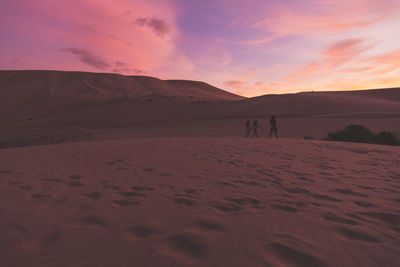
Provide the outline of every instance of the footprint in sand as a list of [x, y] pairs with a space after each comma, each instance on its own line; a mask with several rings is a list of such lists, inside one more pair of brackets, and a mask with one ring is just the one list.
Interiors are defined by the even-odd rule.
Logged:
[[266, 262], [272, 265], [285, 266], [294, 266], [307, 267], [311, 266], [318, 267], [327, 265], [323, 261], [316, 257], [310, 254], [279, 243], [272, 243], [267, 245], [263, 253], [263, 257]]
[[247, 204], [251, 205], [255, 205], [260, 204], [260, 201], [256, 199], [248, 197], [244, 198], [227, 198], [225, 199], [231, 202], [235, 203], [239, 205], [247, 205]]
[[195, 201], [185, 198], [179, 197], [173, 197], [175, 198], [170, 198], [171, 201], [176, 204], [180, 205], [184, 205], [188, 207], [191, 207], [195, 205]]
[[101, 195], [99, 192], [91, 192], [89, 193], [83, 193], [80, 195], [84, 196], [93, 200], [96, 200], [100, 199]]
[[57, 225], [55, 228], [44, 236], [44, 240], [43, 241], [48, 244], [51, 243], [53, 243], [59, 240], [60, 236], [60, 229]]
[[191, 262], [202, 258], [208, 254], [211, 249], [209, 245], [203, 236], [199, 234], [190, 232], [184, 232], [171, 235], [164, 239], [160, 244], [160, 249], [162, 254], [166, 254], [172, 256], [176, 260], [180, 262]]
[[272, 204], [270, 205], [272, 209], [285, 211], [288, 212], [298, 212], [299, 210], [293, 207], [285, 205], [277, 204]]
[[353, 203], [355, 203], [357, 205], [361, 207], [372, 207], [375, 205], [367, 201], [353, 201]]
[[23, 186], [18, 186], [18, 188], [26, 191], [31, 191], [31, 186], [29, 185], [21, 185]]
[[159, 173], [160, 176], [172, 176], [172, 174], [168, 173]]
[[284, 187], [283, 189], [289, 193], [296, 194], [310, 194], [310, 191], [306, 189], [298, 187], [292, 188]]
[[67, 182], [66, 185], [68, 185], [70, 187], [76, 187], [83, 186], [83, 184], [79, 182], [73, 181], [69, 182]]
[[24, 234], [28, 232], [28, 230], [26, 228], [19, 224], [15, 222], [11, 222], [9, 225], [12, 229], [18, 231], [20, 233]]
[[360, 215], [366, 216], [372, 218], [377, 219], [385, 223], [393, 225], [399, 225], [400, 223], [400, 215], [398, 214], [391, 213], [377, 212], [361, 212]]
[[196, 222], [195, 221], [196, 226], [201, 230], [207, 232], [224, 232], [227, 230], [225, 226], [222, 225], [217, 223], [204, 220], [200, 220]]
[[243, 209], [242, 207], [231, 203], [211, 202], [210, 204], [211, 206], [212, 207], [218, 211], [223, 212], [232, 212], [239, 211]]
[[41, 180], [41, 181], [50, 182], [58, 183], [62, 183], [64, 181], [59, 179], [53, 178], [44, 178], [42, 179]]
[[148, 225], [143, 225], [143, 224], [141, 225], [131, 226], [126, 229], [127, 233], [131, 235], [133, 234], [134, 237], [141, 239], [157, 234], [159, 231], [158, 229], [152, 226]]
[[366, 233], [360, 231], [347, 228], [336, 228], [339, 234], [347, 239], [354, 241], [360, 241], [367, 242], [378, 243], [381, 241], [380, 240]]
[[120, 190], [120, 188], [118, 186], [114, 185], [110, 184], [112, 185], [108, 184], [105, 184], [101, 185], [101, 186], [106, 189], [111, 189], [115, 191]]
[[336, 202], [342, 202], [342, 200], [331, 197], [327, 195], [313, 194], [312, 193], [312, 197], [317, 199], [329, 201]]
[[188, 195], [197, 194], [199, 192], [204, 192], [204, 190], [202, 189], [185, 189], [184, 192]]
[[51, 195], [47, 194], [32, 194], [31, 197], [33, 199], [42, 199], [40, 200], [46, 199], [50, 199], [51, 197]]
[[235, 180], [237, 181], [233, 181], [233, 183], [240, 184], [249, 185], [247, 186], [252, 186], [265, 187], [265, 186], [257, 182], [253, 181]]
[[196, 175], [189, 175], [188, 178], [194, 179], [203, 180], [203, 177]]
[[302, 176], [296, 178], [300, 179], [298, 180], [306, 181], [311, 183], [315, 183], [315, 180]]
[[113, 181], [106, 180], [102, 180], [99, 185], [104, 188], [107, 189], [111, 189], [116, 191], [121, 189], [116, 185], [117, 183]]
[[360, 193], [354, 191], [350, 189], [344, 189], [337, 188], [330, 190], [333, 192], [335, 192], [346, 195], [350, 195], [364, 197], [368, 197], [364, 194]]
[[114, 202], [112, 203], [120, 207], [132, 206], [136, 206], [142, 204], [138, 201], [134, 201], [120, 200], [115, 200], [111, 202]]
[[85, 226], [93, 226], [104, 227], [108, 224], [106, 222], [101, 219], [98, 218], [93, 216], [89, 216], [81, 219], [82, 224]]
[[213, 185], [222, 187], [226, 187], [237, 188], [239, 187], [231, 183], [227, 182], [215, 182], [211, 184]]
[[80, 175], [72, 175], [68, 177], [73, 180], [77, 180], [82, 179], [82, 176]]
[[122, 196], [125, 197], [146, 197], [147, 195], [135, 192], [127, 191], [123, 192], [117, 192], [117, 194]]
[[110, 165], [111, 166], [117, 163], [121, 163], [125, 161], [121, 159], [118, 159], [118, 160], [107, 162], [106, 161], [106, 165]]
[[328, 221], [332, 221], [338, 223], [353, 225], [357, 225], [359, 224], [358, 222], [354, 220], [341, 217], [336, 215], [336, 214], [329, 212], [322, 215], [323, 218]]
[[154, 191], [154, 188], [153, 187], [141, 186], [134, 186], [130, 188], [134, 191]]

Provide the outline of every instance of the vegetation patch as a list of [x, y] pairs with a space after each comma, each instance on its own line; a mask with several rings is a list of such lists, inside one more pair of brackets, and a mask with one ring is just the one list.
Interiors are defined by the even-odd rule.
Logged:
[[356, 142], [361, 143], [366, 143], [388, 145], [400, 145], [400, 140], [398, 140], [393, 132], [388, 131], [384, 131], [377, 133], [372, 133], [369, 129], [362, 125], [352, 124], [353, 125], [348, 125], [345, 129], [334, 132], [328, 133], [328, 137], [327, 140], [336, 141]]

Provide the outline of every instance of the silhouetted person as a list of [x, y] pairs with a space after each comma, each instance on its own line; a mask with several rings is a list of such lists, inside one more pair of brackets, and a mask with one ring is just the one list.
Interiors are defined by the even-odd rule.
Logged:
[[274, 133], [276, 138], [278, 138], [277, 131], [277, 127], [276, 120], [275, 116], [272, 116], [270, 120], [270, 125], [269, 138], [271, 138], [272, 133]]
[[246, 123], [246, 133], [245, 137], [249, 137], [249, 136], [251, 132], [252, 128], [250, 125], [251, 123], [249, 119]]
[[258, 137], [258, 133], [257, 130], [260, 126], [259, 127], [258, 122], [259, 121], [255, 120], [252, 127], [253, 131], [253, 133], [252, 137]]

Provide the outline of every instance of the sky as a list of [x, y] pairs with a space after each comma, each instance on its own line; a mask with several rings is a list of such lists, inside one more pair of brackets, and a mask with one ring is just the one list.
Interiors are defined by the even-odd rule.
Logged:
[[0, 0], [0, 69], [44, 69], [118, 73], [126, 75], [143, 75], [166, 79], [183, 79], [204, 81], [225, 90], [248, 97], [269, 94], [311, 91], [355, 90], [377, 88], [400, 87], [400, 0], [197, 0]]

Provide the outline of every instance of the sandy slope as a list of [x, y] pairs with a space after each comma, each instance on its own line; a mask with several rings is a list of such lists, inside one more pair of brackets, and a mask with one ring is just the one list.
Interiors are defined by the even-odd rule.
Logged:
[[129, 140], [92, 142], [8, 149], [0, 149], [0, 261], [3, 266], [400, 266], [400, 152], [397, 147], [288, 139], [202, 138], [138, 138]]
[[100, 73], [53, 71], [43, 71], [31, 70], [29, 71], [0, 71], [0, 119], [5, 120], [20, 119], [30, 117], [36, 117], [40, 115], [84, 107], [88, 108], [100, 106], [107, 104], [130, 102], [135, 101], [166, 100], [196, 101], [231, 100], [239, 100], [244, 98], [219, 89], [203, 82], [177, 80], [173, 81], [164, 81], [152, 77], [140, 76], [126, 76], [114, 74]]
[[268, 128], [268, 119], [274, 113], [277, 117], [280, 136], [300, 138], [307, 136], [315, 138], [325, 138], [328, 132], [337, 130], [353, 123], [363, 124], [374, 131], [390, 130], [400, 134], [400, 89], [389, 89], [347, 92], [326, 92], [279, 95], [269, 95], [246, 99], [201, 82], [187, 81], [164, 81], [149, 77], [95, 73], [48, 71], [0, 71], [0, 148], [8, 147], [50, 144], [61, 138], [66, 142], [87, 141], [91, 136], [96, 140], [154, 136], [158, 137], [177, 136], [242, 136], [246, 120], [260, 120], [262, 135], [266, 135]]

